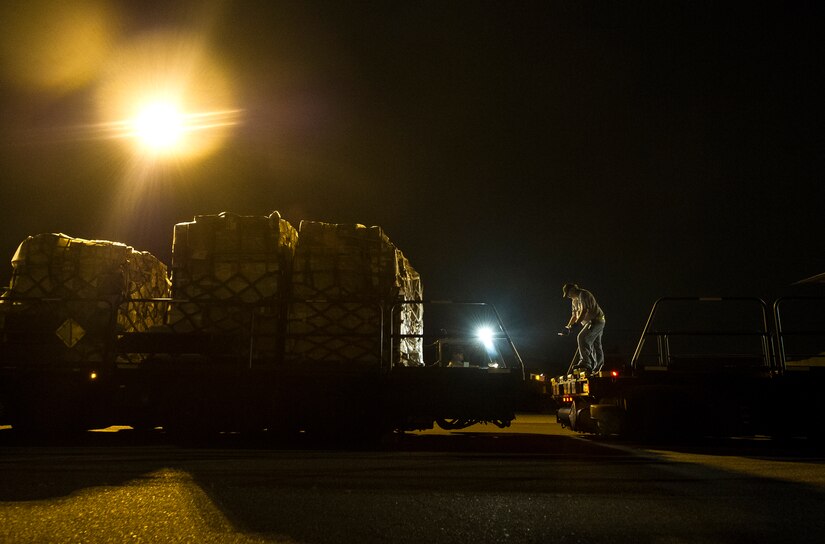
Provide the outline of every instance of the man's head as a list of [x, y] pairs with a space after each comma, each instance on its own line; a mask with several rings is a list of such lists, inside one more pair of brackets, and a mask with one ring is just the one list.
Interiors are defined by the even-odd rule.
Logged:
[[563, 285], [562, 291], [563, 293], [563, 298], [573, 298], [579, 294], [580, 288], [575, 284], [568, 283]]

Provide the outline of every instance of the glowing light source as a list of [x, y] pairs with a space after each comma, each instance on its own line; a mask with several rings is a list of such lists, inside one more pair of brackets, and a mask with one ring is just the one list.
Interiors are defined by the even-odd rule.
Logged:
[[133, 121], [135, 134], [141, 144], [146, 148], [162, 152], [172, 150], [180, 142], [184, 127], [184, 118], [176, 105], [169, 102], [152, 102], [142, 107]]
[[233, 101], [228, 79], [207, 50], [204, 34], [156, 33], [130, 42], [111, 54], [111, 61], [104, 72], [98, 91], [98, 100], [102, 122], [101, 127], [114, 137], [123, 139], [134, 148], [136, 142], [142, 156], [187, 160], [205, 157], [221, 147], [239, 120], [241, 111], [231, 107]]
[[487, 327], [481, 327], [477, 332], [477, 336], [481, 341], [487, 350], [489, 351], [493, 349], [493, 332], [491, 328]]

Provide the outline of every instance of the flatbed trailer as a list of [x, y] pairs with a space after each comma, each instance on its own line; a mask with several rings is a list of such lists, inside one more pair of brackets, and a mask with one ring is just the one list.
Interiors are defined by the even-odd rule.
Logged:
[[[675, 436], [698, 435], [729, 436], [754, 435], [787, 436], [791, 435], [818, 436], [823, 433], [823, 408], [820, 399], [825, 382], [825, 327], [810, 325], [821, 323], [822, 299], [805, 298], [775, 303], [771, 309], [758, 298], [678, 298], [659, 299], [653, 306], [631, 361], [625, 368], [599, 372], [593, 375], [575, 373], [551, 378], [547, 386], [556, 404], [558, 423], [581, 432], [638, 436]], [[781, 310], [804, 301], [807, 306], [798, 321], [809, 326], [789, 329], [782, 325]], [[793, 360], [809, 364], [789, 364], [787, 347], [791, 341], [798, 350]]]
[[[321, 333], [291, 333], [284, 328], [260, 327], [257, 316], [272, 314], [261, 305], [220, 302], [223, 314], [231, 314], [246, 327], [223, 332], [178, 332], [161, 326], [145, 332], [119, 333], [115, 317], [119, 307], [141, 305], [204, 304], [170, 299], [120, 300], [19, 299], [0, 298], [1, 325], [0, 360], [0, 423], [34, 431], [69, 431], [120, 425], [179, 433], [246, 432], [294, 433], [310, 432], [328, 436], [370, 437], [389, 432], [431, 428], [436, 424], [455, 430], [478, 422], [509, 426], [523, 392], [525, 375], [522, 360], [493, 306], [484, 303], [423, 301], [377, 304], [373, 301], [311, 301], [315, 305], [346, 306], [349, 315], [377, 311], [381, 321], [366, 332], [343, 330], [331, 337], [327, 326]], [[399, 333], [403, 304], [422, 305], [429, 316], [421, 335]], [[461, 368], [447, 367], [441, 352], [447, 342], [475, 348], [476, 359]], [[403, 349], [404, 342], [420, 342], [424, 349], [422, 364], [410, 366]], [[298, 353], [291, 348], [299, 339], [304, 346], [324, 345], [323, 361], [310, 349]], [[482, 341], [475, 332], [482, 323], [493, 332]], [[330, 358], [329, 345], [340, 351], [340, 358]], [[90, 325], [84, 319], [95, 314], [100, 322]], [[83, 306], [96, 306], [97, 312], [76, 311]]]

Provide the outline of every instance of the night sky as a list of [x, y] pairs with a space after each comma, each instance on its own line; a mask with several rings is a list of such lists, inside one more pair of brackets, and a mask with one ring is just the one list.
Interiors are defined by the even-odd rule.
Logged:
[[[106, 47], [98, 47], [82, 77], [56, 82], [31, 77], [61, 64], [25, 43], [32, 20], [47, 30], [58, 2], [4, 2], [0, 12], [5, 27], [20, 30], [3, 40], [0, 109], [0, 259], [0, 281], [8, 283], [11, 257], [22, 238], [42, 232], [60, 232], [83, 238], [116, 240], [153, 253], [169, 264], [173, 224], [220, 211], [260, 216], [276, 210], [297, 227], [302, 219], [381, 226], [421, 274], [427, 298], [494, 302], [529, 365], [550, 370], [568, 366], [574, 341], [555, 336], [569, 316], [569, 301], [561, 299], [561, 284], [572, 281], [594, 292], [608, 316], [604, 344], [611, 355], [627, 356], [654, 300], [662, 296], [725, 295], [775, 297], [797, 280], [825, 272], [823, 230], [823, 18], [811, 2], [686, 3], [443, 1], [142, 2], [91, 0], [76, 4], [106, 13]], [[204, 55], [225, 73], [239, 121], [221, 147], [201, 160], [137, 167], [134, 148], [93, 128], [100, 124], [100, 81], [117, 49], [159, 32], [168, 36], [197, 36]], [[38, 41], [57, 39], [48, 31]]]

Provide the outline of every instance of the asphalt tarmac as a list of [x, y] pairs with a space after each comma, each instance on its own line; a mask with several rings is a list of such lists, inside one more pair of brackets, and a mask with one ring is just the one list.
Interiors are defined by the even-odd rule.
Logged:
[[478, 425], [457, 433], [435, 430], [396, 436], [371, 447], [338, 448], [302, 440], [277, 442], [228, 434], [203, 443], [179, 443], [161, 434], [138, 434], [129, 430], [111, 429], [67, 440], [21, 439], [8, 429], [0, 430], [0, 543], [192, 542], [357, 543], [530, 543], [615, 542], [619, 543], [822, 542], [825, 530], [825, 454], [819, 446], [802, 441], [781, 443], [756, 439], [664, 444], [633, 444], [610, 439], [585, 437], [560, 428], [551, 415], [523, 414], [507, 429]]

